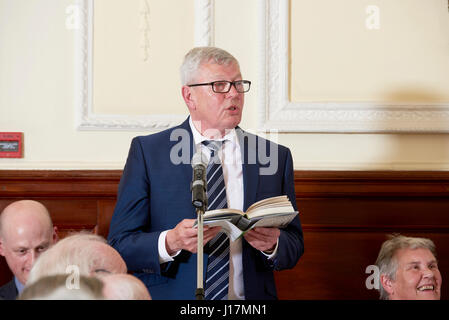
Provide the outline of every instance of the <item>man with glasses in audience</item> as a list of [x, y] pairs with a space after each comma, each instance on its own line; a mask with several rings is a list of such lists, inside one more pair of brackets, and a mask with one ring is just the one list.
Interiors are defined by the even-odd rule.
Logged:
[[[292, 157], [289, 149], [244, 131], [237, 126], [241, 120], [245, 94], [250, 90], [251, 82], [242, 78], [238, 61], [226, 51], [213, 47], [197, 47], [188, 52], [181, 67], [182, 95], [190, 114], [187, 120], [178, 126], [155, 134], [133, 138], [120, 183], [117, 202], [110, 226], [109, 242], [123, 257], [129, 269], [147, 285], [153, 299], [194, 299], [197, 285], [197, 229], [193, 227], [197, 217], [192, 201], [191, 187], [192, 173], [191, 159], [196, 152], [201, 151], [205, 157], [208, 170], [207, 179], [208, 210], [227, 208], [245, 210], [256, 201], [275, 196], [287, 195], [296, 210]], [[303, 236], [299, 216], [294, 219], [286, 228], [256, 228], [246, 233], [243, 237], [231, 242], [219, 227], [204, 227], [204, 298], [212, 300], [221, 299], [277, 299], [273, 271], [293, 268], [303, 253]]]

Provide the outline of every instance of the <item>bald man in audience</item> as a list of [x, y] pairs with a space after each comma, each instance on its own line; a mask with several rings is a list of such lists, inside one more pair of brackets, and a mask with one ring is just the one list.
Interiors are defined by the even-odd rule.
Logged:
[[14, 276], [12, 280], [0, 288], [0, 298], [7, 300], [14, 300], [23, 289], [27, 281], [31, 269], [38, 256], [58, 241], [57, 228], [53, 226], [50, 215], [46, 207], [37, 201], [29, 200], [21, 200], [10, 204], [4, 209], [0, 215], [0, 255], [4, 256], [9, 267]]
[[61, 240], [49, 250], [42, 254], [31, 270], [27, 285], [30, 285], [34, 282], [45, 276], [61, 274], [76, 277], [77, 275], [94, 276], [105, 274], [126, 273], [127, 269], [126, 264], [117, 251], [109, 245], [103, 237], [89, 233], [78, 233], [69, 236]]
[[147, 288], [143, 282], [135, 276], [128, 274], [112, 274], [110, 275], [100, 276], [104, 283], [103, 294], [106, 300], [151, 300], [151, 296]]

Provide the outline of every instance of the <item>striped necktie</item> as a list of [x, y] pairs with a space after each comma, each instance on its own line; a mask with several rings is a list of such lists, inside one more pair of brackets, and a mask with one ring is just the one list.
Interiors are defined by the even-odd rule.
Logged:
[[[207, 251], [209, 254], [206, 274], [205, 295], [205, 300], [222, 300], [227, 299], [228, 295], [229, 277], [229, 238], [225, 233], [221, 232], [208, 243]], [[203, 141], [203, 144], [206, 145], [211, 152], [210, 160], [207, 169], [207, 186], [208, 210], [227, 208], [226, 193], [223, 172], [220, 160], [218, 156], [218, 150], [222, 147], [222, 142], [216, 141]]]

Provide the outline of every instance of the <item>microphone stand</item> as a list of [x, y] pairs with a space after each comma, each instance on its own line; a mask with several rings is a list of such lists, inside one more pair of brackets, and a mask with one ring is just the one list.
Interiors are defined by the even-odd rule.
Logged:
[[197, 240], [198, 238], [197, 245], [197, 286], [195, 294], [197, 300], [204, 300], [205, 292], [204, 294], [203, 279], [203, 262], [204, 258], [203, 253], [203, 226], [204, 206], [196, 207], [197, 217], [197, 227], [198, 235]]
[[204, 294], [203, 279], [203, 259], [204, 261], [203, 252], [203, 217], [208, 204], [207, 193], [206, 165], [201, 151], [195, 154], [192, 159], [193, 174], [191, 187], [192, 193], [192, 205], [196, 208], [197, 218], [197, 287], [195, 293], [196, 300], [204, 300], [205, 292]]

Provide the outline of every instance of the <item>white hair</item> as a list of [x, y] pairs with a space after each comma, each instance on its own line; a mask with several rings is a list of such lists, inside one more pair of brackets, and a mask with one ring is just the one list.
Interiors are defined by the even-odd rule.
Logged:
[[180, 68], [181, 83], [183, 85], [192, 84], [189, 82], [193, 81], [200, 66], [204, 63], [213, 63], [221, 65], [228, 65], [233, 63], [239, 66], [239, 64], [236, 58], [228, 52], [220, 48], [214, 47], [196, 47], [192, 49], [185, 55], [184, 60]]
[[103, 291], [103, 284], [101, 280], [93, 277], [80, 276], [78, 280], [78, 287], [74, 288], [67, 286], [67, 275], [55, 275], [44, 277], [29, 285], [27, 285], [19, 296], [17, 300], [104, 300]]

